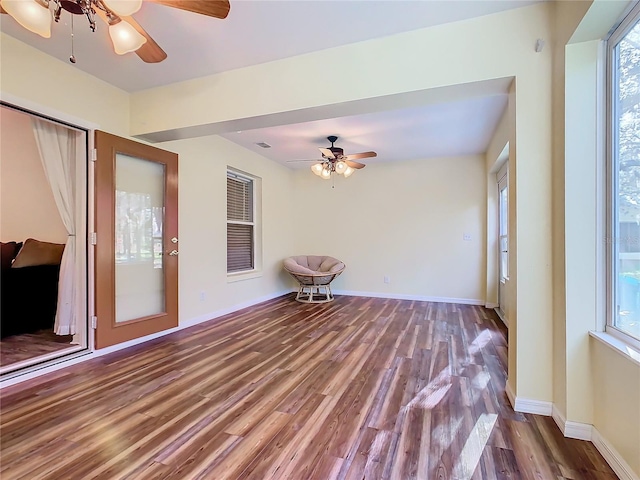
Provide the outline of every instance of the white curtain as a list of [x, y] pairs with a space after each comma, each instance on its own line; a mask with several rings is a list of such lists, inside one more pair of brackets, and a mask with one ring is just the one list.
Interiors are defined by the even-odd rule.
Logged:
[[61, 263], [58, 290], [58, 298], [54, 329], [55, 333], [59, 335], [73, 335], [77, 333], [77, 315], [78, 269], [76, 253], [77, 215], [76, 180], [76, 168], [79, 158], [84, 152], [80, 141], [84, 135], [80, 132], [36, 117], [32, 117], [32, 124], [35, 137], [44, 170], [54, 196], [55, 202], [68, 235]]

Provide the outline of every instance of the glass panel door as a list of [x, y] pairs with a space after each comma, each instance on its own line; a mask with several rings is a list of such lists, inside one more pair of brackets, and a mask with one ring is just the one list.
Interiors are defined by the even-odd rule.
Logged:
[[97, 318], [96, 347], [101, 348], [141, 337], [178, 326], [178, 271], [177, 168], [178, 156], [173, 153], [101, 132], [96, 132], [97, 161], [96, 166], [96, 314]]
[[116, 322], [124, 322], [165, 312], [165, 299], [163, 257], [162, 252], [163, 240], [165, 165], [116, 152], [115, 259], [116, 314]]

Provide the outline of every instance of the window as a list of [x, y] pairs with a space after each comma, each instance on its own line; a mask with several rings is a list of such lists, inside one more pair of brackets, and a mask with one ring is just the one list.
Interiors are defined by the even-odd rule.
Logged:
[[227, 173], [227, 273], [233, 273], [251, 271], [255, 269], [255, 206], [254, 202], [255, 196], [255, 179], [230, 170]]
[[498, 174], [499, 204], [499, 237], [500, 259], [500, 281], [505, 282], [509, 276], [508, 269], [509, 266], [508, 261], [508, 200], [507, 163], [505, 166]]
[[608, 261], [609, 297], [607, 331], [622, 337], [636, 345], [640, 345], [640, 11], [637, 6], [615, 30], [608, 41], [609, 93], [609, 122], [608, 135], [610, 139], [608, 170], [609, 174], [608, 189]]

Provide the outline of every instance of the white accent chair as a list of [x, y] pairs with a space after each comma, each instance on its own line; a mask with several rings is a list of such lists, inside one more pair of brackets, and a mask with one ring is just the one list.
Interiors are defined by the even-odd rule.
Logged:
[[290, 257], [284, 260], [284, 269], [299, 282], [299, 289], [296, 298], [297, 302], [308, 303], [326, 303], [334, 300], [330, 285], [333, 280], [342, 273], [345, 268], [345, 264], [339, 260], [329, 256], [302, 255]]

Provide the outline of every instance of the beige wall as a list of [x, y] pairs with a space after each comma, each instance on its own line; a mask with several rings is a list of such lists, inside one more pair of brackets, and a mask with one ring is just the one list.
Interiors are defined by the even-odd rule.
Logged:
[[570, 422], [593, 424], [599, 433], [634, 471], [637, 476], [640, 472], [640, 366], [589, 336], [587, 331], [602, 328], [605, 322], [602, 249], [604, 233], [603, 207], [604, 155], [603, 143], [604, 111], [601, 103], [604, 96], [604, 83], [601, 45], [599, 39], [604, 37], [624, 9], [626, 2], [609, 2], [598, 0], [594, 2], [558, 2], [554, 4], [556, 43], [554, 49], [554, 152], [553, 175], [554, 345], [554, 407]]
[[[164, 143], [156, 146], [179, 153], [179, 224], [180, 268], [179, 287], [180, 322], [186, 322], [260, 298], [291, 290], [292, 282], [282, 270], [282, 260], [292, 253], [294, 244], [293, 223], [292, 171], [257, 154], [236, 145], [221, 137], [213, 136]], [[243, 171], [261, 179], [262, 195], [262, 271], [260, 277], [229, 282], [226, 271], [226, 174], [227, 166]], [[201, 292], [205, 298], [201, 301]]]
[[67, 233], [59, 214], [41, 162], [29, 115], [0, 106], [0, 240], [4, 242], [11, 241], [23, 241], [28, 238], [57, 243], [66, 243]]
[[[594, 24], [613, 22], [606, 6], [617, 2], [550, 2], [502, 13], [340, 47], [129, 95], [1, 34], [2, 69], [0, 76], [2, 91], [101, 125], [105, 130], [122, 135], [151, 133], [197, 126], [221, 125], [293, 112], [288, 121], [302, 121], [301, 112], [361, 100], [501, 78], [513, 78], [509, 99], [511, 281], [509, 285], [509, 383], [518, 397], [556, 403], [571, 422], [589, 419], [638, 472], [637, 456], [633, 456], [639, 438], [619, 430], [624, 421], [637, 422], [638, 394], [625, 392], [639, 377], [639, 366], [596, 350], [576, 324], [583, 311], [575, 280], [580, 275], [579, 259], [566, 253], [575, 246], [582, 230], [594, 218], [578, 217], [566, 198], [578, 186], [566, 181], [569, 170], [577, 165], [565, 159], [565, 121], [580, 122], [588, 119], [565, 112], [565, 42], [593, 40]], [[388, 205], [392, 197], [400, 197], [371, 165], [329, 192], [326, 183], [304, 172], [293, 173], [214, 136], [171, 142], [163, 146], [180, 154], [181, 318], [185, 321], [275, 293], [291, 285], [279, 266], [282, 257], [304, 250], [330, 253], [344, 258], [349, 268], [336, 284], [341, 289], [396, 294], [483, 298], [487, 278], [482, 266], [485, 204], [460, 216], [464, 202], [436, 186], [430, 193], [456, 204], [458, 216], [426, 209], [427, 220], [448, 226], [426, 240], [434, 248], [442, 247], [443, 236], [452, 235], [448, 251], [471, 259], [473, 281], [460, 287], [447, 282], [435, 285], [419, 269], [406, 266], [408, 256], [419, 255], [421, 245], [408, 235], [400, 240], [410, 252], [376, 258], [378, 266], [370, 267], [372, 254], [393, 251], [398, 242], [370, 220], [383, 216], [394, 225], [414, 222], [412, 233], [430, 233], [428, 225], [402, 217]], [[228, 284], [224, 267], [224, 171], [228, 164], [263, 178], [263, 276]], [[320, 205], [331, 205], [330, 215], [301, 219], [302, 201], [310, 195]], [[455, 167], [443, 160], [416, 162], [416, 169], [444, 174]], [[323, 65], [330, 63], [342, 75], [328, 87]], [[379, 168], [395, 178], [409, 169], [404, 163]], [[480, 224], [470, 243], [461, 241], [467, 223], [474, 225]], [[549, 46], [538, 54], [533, 49], [537, 38], [544, 38]], [[380, 211], [368, 210], [359, 197], [346, 192], [358, 192]], [[596, 371], [592, 389], [589, 385], [590, 364]], [[41, 89], [39, 81], [46, 75], [50, 89]], [[479, 190], [486, 189], [486, 173], [482, 173]], [[373, 198], [371, 186], [386, 194]], [[442, 263], [429, 265], [442, 275]], [[69, 84], [78, 85], [79, 91], [69, 92]], [[389, 275], [392, 283], [383, 284], [382, 276]], [[344, 209], [354, 202], [360, 209]], [[360, 225], [364, 232], [354, 231], [353, 225]], [[309, 227], [299, 234], [300, 225]], [[406, 268], [393, 270], [398, 263]]]
[[[293, 241], [290, 190], [292, 171], [218, 137], [201, 137], [157, 146], [179, 153], [180, 303], [180, 322], [203, 320], [213, 314], [277, 294], [291, 287], [290, 279], [282, 273], [281, 262], [284, 257], [291, 254]], [[66, 121], [72, 117], [80, 122], [97, 124], [100, 129], [126, 137], [129, 132], [129, 95], [77, 69], [44, 54], [4, 34], [0, 34], [0, 52], [2, 56], [2, 68], [0, 72], [0, 87], [3, 100], [18, 100], [21, 105], [55, 116], [58, 112]], [[226, 170], [227, 164], [262, 178], [263, 222], [263, 271], [260, 277], [231, 283], [226, 282]], [[47, 77], [47, 88], [43, 88], [39, 81]], [[205, 301], [200, 301], [200, 292], [205, 293]]]
[[3, 100], [24, 100], [23, 105], [28, 108], [37, 107], [39, 111], [55, 117], [57, 113], [64, 114], [71, 123], [75, 119], [96, 124], [99, 129], [123, 136], [129, 135], [129, 94], [98, 79], [64, 62], [43, 53], [5, 34], [0, 31], [0, 56], [1, 60], [0, 85]]
[[[132, 113], [131, 124], [134, 136], [182, 128], [192, 134], [244, 119], [260, 120], [286, 112], [293, 112], [288, 121], [303, 121], [302, 115], [321, 106], [350, 105], [355, 101], [411, 92], [420, 92], [439, 87], [515, 77], [515, 90], [512, 95], [514, 132], [511, 147], [513, 208], [512, 265], [527, 274], [511, 280], [513, 306], [510, 357], [510, 376], [517, 369], [521, 374], [516, 381], [510, 379], [516, 394], [536, 400], [552, 401], [552, 385], [551, 168], [551, 56], [549, 49], [537, 54], [534, 47], [537, 38], [550, 38], [549, 4], [544, 3], [501, 13], [330, 49], [136, 93], [131, 96]], [[328, 87], [323, 65], [328, 65], [340, 72], [340, 78]], [[255, 79], [260, 79], [260, 88], [255, 88]], [[195, 126], [202, 126], [202, 130], [188, 130]]]
[[[330, 254], [346, 262], [347, 269], [335, 282], [334, 289], [363, 294], [456, 299], [483, 304], [486, 290], [484, 271], [486, 226], [484, 157], [472, 156], [372, 164], [347, 178], [337, 176], [334, 189], [331, 180], [321, 180], [307, 169], [296, 171], [294, 192], [295, 254]], [[472, 236], [470, 241], [463, 241], [464, 232]], [[384, 284], [384, 276], [390, 276], [390, 283]]]
[[598, 385], [593, 394], [594, 412], [593, 425], [598, 431], [616, 450], [634, 471], [636, 475], [640, 477], [640, 365], [634, 363], [627, 357], [619, 354], [598, 340], [591, 338], [590, 343], [592, 355], [592, 372], [594, 385]]

